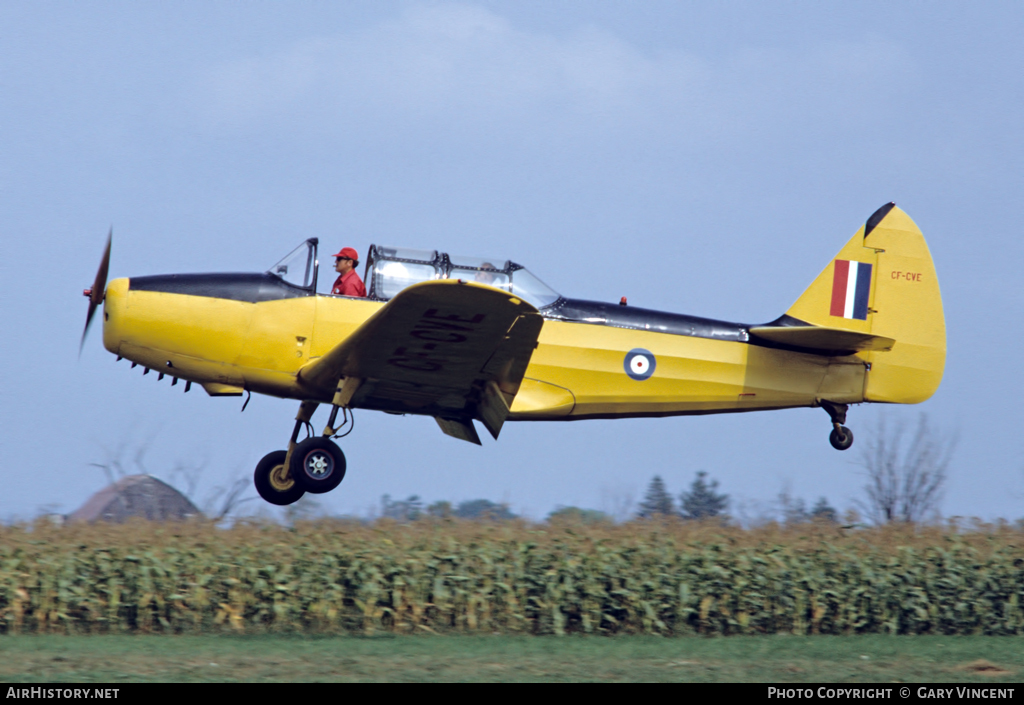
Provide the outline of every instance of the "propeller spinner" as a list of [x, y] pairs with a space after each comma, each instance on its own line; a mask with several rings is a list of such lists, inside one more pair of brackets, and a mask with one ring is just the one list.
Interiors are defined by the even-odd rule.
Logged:
[[83, 295], [89, 298], [89, 307], [81, 341], [79, 355], [81, 352], [93, 317], [97, 308], [104, 298], [110, 258], [112, 235], [112, 228], [111, 228], [105, 250], [92, 287], [84, 290]]

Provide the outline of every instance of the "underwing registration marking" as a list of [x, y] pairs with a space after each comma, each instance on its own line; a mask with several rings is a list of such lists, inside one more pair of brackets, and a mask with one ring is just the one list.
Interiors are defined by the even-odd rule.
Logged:
[[452, 345], [457, 346], [465, 342], [477, 331], [487, 315], [482, 313], [470, 315], [442, 313], [435, 308], [425, 311], [409, 332], [410, 337], [422, 342], [418, 344], [400, 346], [393, 351], [386, 363], [404, 369], [423, 372], [441, 372], [453, 358], [445, 353]]

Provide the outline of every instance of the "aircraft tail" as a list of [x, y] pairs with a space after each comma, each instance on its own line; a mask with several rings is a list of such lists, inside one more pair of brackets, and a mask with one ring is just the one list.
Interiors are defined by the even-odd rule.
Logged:
[[865, 377], [864, 401], [918, 404], [933, 395], [942, 379], [946, 354], [946, 336], [942, 301], [933, 261], [922, 233], [913, 221], [891, 202], [876, 211], [835, 257], [787, 312], [787, 316], [808, 324], [862, 335], [876, 341], [890, 339], [891, 347], [885, 350], [886, 344], [862, 345], [857, 355], [871, 364]]

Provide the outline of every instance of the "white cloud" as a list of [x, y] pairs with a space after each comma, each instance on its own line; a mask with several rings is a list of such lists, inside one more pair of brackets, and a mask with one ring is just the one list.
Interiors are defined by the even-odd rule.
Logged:
[[565, 36], [522, 30], [494, 12], [477, 7], [454, 4], [414, 7], [393, 20], [361, 31], [306, 40], [270, 56], [242, 58], [213, 68], [199, 88], [205, 124], [227, 128], [278, 129], [283, 125], [296, 130], [345, 135], [395, 129], [459, 135], [478, 130], [602, 131], [612, 129], [655, 130], [684, 143], [697, 143], [715, 136], [759, 138], [778, 129], [851, 129], [886, 118], [886, 104], [899, 97], [899, 78], [908, 72], [911, 61], [900, 47], [881, 40], [809, 45], [787, 49], [752, 48], [716, 63], [680, 50], [653, 55], [599, 28], [585, 27]]

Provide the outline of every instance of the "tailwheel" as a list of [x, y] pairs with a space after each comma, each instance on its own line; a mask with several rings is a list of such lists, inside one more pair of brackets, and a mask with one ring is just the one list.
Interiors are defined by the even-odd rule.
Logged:
[[830, 433], [829, 441], [834, 448], [838, 450], [845, 450], [851, 447], [854, 439], [852, 431], [845, 426], [837, 425]]
[[254, 473], [254, 484], [260, 496], [269, 503], [280, 506], [292, 504], [302, 497], [305, 491], [287, 470], [285, 464], [287, 453], [283, 450], [269, 453], [258, 463]]
[[297, 445], [292, 452], [290, 474], [304, 491], [316, 494], [326, 493], [337, 487], [345, 476], [346, 470], [346, 459], [340, 448], [328, 438], [316, 436], [308, 438]]
[[818, 404], [829, 414], [833, 427], [829, 439], [830, 443], [835, 449], [843, 451], [851, 447], [853, 443], [853, 434], [851, 430], [844, 425], [846, 421], [847, 412], [849, 408], [848, 404], [838, 403], [819, 399]]

